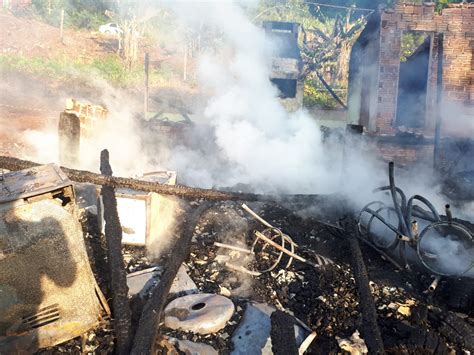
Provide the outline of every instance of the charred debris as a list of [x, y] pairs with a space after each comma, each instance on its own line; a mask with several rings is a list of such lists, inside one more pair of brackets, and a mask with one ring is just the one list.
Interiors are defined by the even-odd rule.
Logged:
[[[355, 134], [373, 142], [388, 163], [389, 183], [375, 190], [361, 210], [357, 210], [341, 195], [264, 195], [195, 188], [178, 184], [176, 171], [148, 172], [137, 178], [115, 176], [106, 149], [100, 155], [100, 174], [69, 168], [77, 165], [81, 144], [92, 138], [107, 116], [106, 108], [70, 100], [59, 118], [60, 167], [0, 155], [0, 354], [30, 353], [133, 354], [272, 354], [383, 353], [424, 354], [471, 353], [474, 349], [474, 225], [456, 216], [451, 205], [440, 206], [421, 195], [406, 196], [403, 187], [396, 184], [397, 167], [428, 159], [447, 175], [447, 191], [462, 198], [472, 194], [472, 161], [462, 161], [473, 148], [472, 139], [440, 132], [442, 105], [469, 101], [470, 85], [456, 79], [467, 47], [471, 48], [473, 6], [465, 4], [446, 9], [445, 14], [436, 14], [432, 3], [420, 5], [397, 4], [394, 9], [374, 13], [352, 50], [347, 107], [321, 76], [322, 83], [347, 112], [345, 138]], [[274, 64], [271, 79], [278, 89], [284, 106], [293, 111], [302, 105], [302, 58], [297, 47], [298, 27], [295, 23], [264, 23], [266, 34], [281, 37], [289, 44]], [[429, 32], [420, 47], [400, 65], [400, 45], [404, 31]], [[424, 84], [419, 89], [423, 108], [411, 103], [404, 90], [412, 85], [411, 67], [423, 63]], [[168, 123], [144, 127], [156, 133], [166, 131], [169, 136], [186, 132]]]
[[[334, 196], [315, 196], [302, 202], [319, 210], [313, 217], [302, 218], [291, 208], [302, 208], [298, 196], [277, 200], [270, 196], [252, 195], [203, 190], [176, 185], [172, 174], [136, 179], [114, 178], [106, 150], [101, 155], [101, 174], [37, 164], [8, 157], [0, 157], [1, 168], [11, 171], [1, 174], [1, 245], [2, 323], [0, 342], [9, 353], [36, 351], [41, 354], [56, 352], [141, 354], [148, 353], [235, 353], [273, 353], [277, 354], [345, 352], [354, 353], [447, 353], [451, 351], [472, 351], [474, 346], [473, 294], [474, 290], [473, 225], [453, 216], [448, 205], [443, 216], [430, 201], [419, 195], [408, 198], [395, 183], [394, 164], [389, 164], [390, 184], [377, 189], [378, 199], [364, 207], [359, 214], [349, 209], [341, 198]], [[174, 210], [172, 233], [160, 235], [160, 224], [152, 223], [153, 215], [164, 206]], [[164, 244], [160, 255], [150, 253], [150, 245]], [[130, 218], [131, 203], [137, 212]]]

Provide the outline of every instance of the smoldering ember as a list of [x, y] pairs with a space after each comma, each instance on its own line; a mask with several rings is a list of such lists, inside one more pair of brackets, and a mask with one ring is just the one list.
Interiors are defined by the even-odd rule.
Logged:
[[464, 0], [408, 1], [396, 0], [261, 0], [157, 1], [2, 0], [0, 18], [0, 354], [381, 354], [472, 354], [474, 344], [474, 2]]

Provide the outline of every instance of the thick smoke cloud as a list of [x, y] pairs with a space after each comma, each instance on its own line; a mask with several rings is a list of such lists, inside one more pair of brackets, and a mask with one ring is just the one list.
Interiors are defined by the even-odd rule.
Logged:
[[[197, 152], [183, 147], [175, 148], [175, 154], [171, 155], [168, 165], [184, 174], [185, 179], [189, 184], [207, 187], [234, 186], [239, 183], [249, 185], [257, 192], [308, 193], [326, 193], [338, 191], [341, 184], [340, 175], [342, 171], [341, 159], [342, 151], [341, 146], [324, 147], [320, 130], [316, 120], [303, 109], [289, 114], [279, 102], [277, 89], [269, 82], [272, 57], [279, 49], [266, 37], [264, 31], [247, 18], [239, 5], [231, 2], [214, 3], [183, 4], [173, 7], [179, 18], [190, 26], [202, 20], [208, 25], [214, 27], [223, 35], [228, 51], [220, 54], [202, 55], [199, 59], [199, 83], [204, 90], [213, 93], [203, 111], [204, 120], [211, 129], [203, 139], [213, 143], [210, 151]], [[356, 183], [359, 176], [366, 177], [362, 172], [373, 164], [351, 155], [349, 160], [355, 163], [348, 170], [354, 171], [349, 181]]]

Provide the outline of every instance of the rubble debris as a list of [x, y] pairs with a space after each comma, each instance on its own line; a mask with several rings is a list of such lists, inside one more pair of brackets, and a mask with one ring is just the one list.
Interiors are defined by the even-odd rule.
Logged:
[[[272, 354], [271, 326], [271, 316], [277, 309], [269, 304], [253, 302], [247, 302], [245, 308], [244, 314], [237, 328], [233, 334], [231, 339], [235, 349], [231, 353], [232, 355], [255, 354]], [[296, 344], [302, 345], [308, 332], [299, 325], [293, 324], [299, 321], [297, 318], [291, 317], [294, 330], [293, 332]]]
[[232, 270], [238, 271], [244, 273], [257, 277], [261, 275], [262, 273], [257, 271], [253, 271], [248, 269], [243, 266], [239, 265], [235, 265], [233, 264], [228, 262], [224, 262], [224, 266]]
[[180, 340], [172, 337], [168, 337], [168, 339], [173, 345], [177, 346], [180, 351], [188, 355], [218, 355], [218, 352], [211, 346], [206, 344], [193, 342], [188, 340]]
[[[118, 354], [128, 354], [130, 350], [132, 338], [131, 323], [131, 311], [128, 299], [128, 289], [126, 279], [126, 275], [121, 248], [122, 231], [118, 214], [114, 188], [107, 185], [103, 185], [101, 191], [102, 199], [104, 206], [105, 232], [105, 237], [107, 245], [107, 256], [111, 279], [111, 285], [114, 321], [114, 331], [116, 336], [117, 348]], [[100, 170], [103, 175], [112, 176], [112, 170], [109, 161], [109, 154], [107, 150], [102, 150], [100, 158]]]
[[[415, 195], [408, 200], [402, 190], [395, 185], [394, 172], [394, 165], [392, 161], [389, 165], [389, 175], [390, 185], [378, 188], [374, 191], [389, 191], [391, 196], [393, 206], [387, 206], [383, 201], [374, 201], [366, 205], [359, 214], [358, 223], [360, 235], [378, 248], [401, 260], [406, 269], [417, 267], [434, 276], [434, 280], [427, 290], [432, 292], [436, 289], [441, 277], [474, 277], [474, 270], [472, 262], [474, 255], [474, 237], [470, 231], [461, 224], [454, 221], [449, 205], [446, 205], [446, 218], [442, 219], [433, 204], [423, 196]], [[446, 252], [448, 248], [452, 254], [449, 258], [456, 257], [456, 266], [448, 262], [443, 262], [442, 253]], [[429, 209], [427, 211], [415, 204], [416, 200]], [[441, 239], [445, 246], [440, 248], [436, 242]], [[390, 212], [397, 221], [395, 226], [390, 218]], [[375, 221], [379, 221], [378, 234], [374, 227]], [[381, 233], [381, 224], [385, 229], [386, 233]], [[370, 217], [366, 218], [367, 213]]]
[[[329, 259], [317, 254], [315, 256], [317, 259], [317, 264], [310, 261], [292, 252], [277, 244], [267, 237], [262, 233], [255, 231], [255, 236], [256, 234], [257, 239], [261, 239], [265, 242], [291, 257], [288, 263], [287, 267], [290, 265], [293, 258], [316, 268], [334, 263]], [[290, 238], [290, 244], [294, 247], [298, 247]]]
[[[160, 281], [160, 277], [163, 272], [162, 268], [158, 266], [131, 273], [127, 275], [127, 283], [129, 290], [129, 296], [133, 296], [137, 295], [141, 298], [145, 299], [149, 296]], [[188, 275], [183, 265], [181, 265], [170, 289], [170, 297], [178, 295], [185, 295], [198, 293], [197, 287], [193, 280]]]
[[430, 311], [428, 314], [428, 318], [440, 324], [439, 329], [439, 333], [459, 346], [470, 352], [474, 352], [474, 326], [468, 323], [453, 312], [444, 312], [437, 308], [431, 307]]
[[278, 355], [296, 355], [299, 353], [294, 336], [294, 331], [293, 333], [294, 325], [293, 320], [291, 316], [285, 312], [277, 310], [271, 314], [271, 330], [272, 350], [273, 354]]
[[64, 111], [60, 113], [58, 128], [59, 146], [59, 160], [61, 164], [74, 165], [80, 160], [80, 146], [87, 144], [89, 140], [95, 136], [101, 128], [108, 115], [108, 111], [105, 107], [98, 105], [84, 104], [72, 98], [66, 100], [66, 107]]
[[166, 327], [173, 329], [179, 329], [201, 334], [207, 334], [216, 332], [225, 327], [225, 325], [232, 316], [234, 312], [234, 305], [231, 300], [221, 295], [209, 294], [195, 294], [181, 297], [174, 300], [167, 305], [164, 311], [164, 323]]
[[2, 174], [0, 182], [0, 352], [11, 353], [34, 352], [41, 348], [50, 347], [81, 335], [99, 324], [101, 320], [109, 311], [106, 301], [97, 285], [91, 270], [81, 229], [78, 219], [79, 214], [75, 199], [75, 191], [72, 183], [59, 168], [51, 164], [20, 171]]
[[310, 333], [299, 347], [299, 350], [298, 348], [299, 355], [303, 355], [317, 336], [317, 333], [313, 331], [314, 332]]
[[150, 268], [146, 269], [127, 274], [126, 279], [127, 277], [128, 295], [131, 297], [137, 295], [142, 298], [145, 298], [158, 283], [159, 282], [159, 278], [162, 273], [162, 269], [157, 266]]
[[79, 160], [80, 150], [80, 143], [81, 123], [79, 118], [75, 113], [61, 112], [60, 114], [58, 127], [59, 153], [59, 160], [61, 164], [71, 165], [73, 166], [77, 164]]
[[205, 202], [195, 209], [187, 220], [185, 229], [181, 237], [177, 239], [172, 249], [173, 255], [164, 267], [165, 271], [157, 287], [154, 291], [150, 299], [146, 304], [142, 312], [137, 330], [135, 334], [134, 342], [131, 354], [137, 355], [145, 353], [152, 353], [159, 330], [159, 324], [164, 306], [166, 302], [171, 286], [181, 265], [189, 255], [192, 236], [201, 215], [208, 207]]
[[366, 345], [364, 340], [361, 338], [358, 330], [356, 330], [351, 336], [351, 337], [347, 339], [343, 339], [337, 336], [336, 335], [336, 339], [340, 348], [345, 351], [350, 353], [352, 355], [368, 354], [368, 349]]
[[232, 336], [232, 342], [234, 346], [234, 349], [231, 354], [233, 355], [256, 354], [260, 353], [267, 354], [271, 352], [271, 340], [269, 340], [271, 326], [270, 315], [276, 309], [266, 304], [249, 302], [247, 303], [243, 317], [238, 327]]
[[[338, 263], [332, 267], [316, 269], [305, 263], [293, 262], [286, 268], [290, 256], [283, 254], [280, 267], [255, 278], [229, 271], [219, 261], [231, 263], [247, 254], [256, 238], [253, 231], [259, 228], [259, 222], [246, 215], [237, 202], [221, 202], [206, 210], [208, 204], [198, 200], [190, 204], [188, 212], [197, 206], [202, 206], [201, 213], [180, 216], [177, 225], [185, 229], [176, 231], [172, 246], [153, 262], [146, 255], [145, 247], [122, 246], [126, 272], [146, 275], [154, 288], [153, 293], [145, 286], [144, 298], [134, 296], [131, 301], [134, 320], [142, 316], [139, 332], [134, 345], [138, 347], [131, 353], [140, 354], [159, 349], [177, 354], [185, 348], [163, 340], [168, 337], [192, 343], [208, 345], [220, 354], [238, 351], [236, 335], [243, 322], [243, 310], [248, 301], [272, 304], [271, 309], [286, 310], [304, 322], [294, 329], [299, 354], [305, 351], [326, 353], [339, 352], [336, 336], [348, 340], [357, 328], [361, 330], [361, 297], [357, 297], [353, 275], [348, 265], [350, 248], [340, 248], [341, 240], [327, 233], [327, 229], [314, 218], [301, 219], [293, 212], [294, 208], [274, 203], [259, 203], [261, 216], [278, 228], [284, 228], [292, 237], [297, 255], [314, 262], [314, 249]], [[433, 301], [440, 294], [424, 294], [416, 289], [418, 273], [399, 274], [391, 269], [386, 269], [377, 254], [361, 245], [371, 280], [369, 285], [378, 314], [377, 322], [382, 334], [385, 350], [403, 349], [403, 344], [420, 349], [426, 339], [426, 349], [446, 349], [446, 338], [450, 347], [459, 351], [466, 348], [465, 342], [461, 342], [459, 333], [449, 332], [449, 325], [439, 316], [427, 315], [418, 323], [418, 309]], [[163, 307], [169, 299], [180, 295], [173, 295], [172, 285], [183, 262], [200, 292], [220, 294], [232, 298], [236, 311], [223, 329], [210, 335], [169, 329], [163, 325]], [[111, 350], [115, 339], [111, 329], [105, 335], [101, 324], [99, 328], [48, 351], [77, 352]], [[264, 270], [278, 257], [279, 250], [259, 239], [254, 259], [251, 264], [252, 269]], [[268, 332], [258, 340], [263, 344], [257, 353], [265, 353], [263, 349], [272, 350], [270, 315], [264, 316]], [[90, 228], [91, 235], [86, 235], [86, 243], [98, 243], [93, 239], [100, 233], [96, 227]], [[97, 265], [91, 260], [101, 286], [105, 268]], [[245, 334], [248, 329], [242, 328], [243, 336], [240, 340], [249, 343], [253, 334]], [[457, 315], [465, 324], [473, 324], [472, 316]], [[439, 281], [439, 290], [446, 289], [449, 279]], [[88, 211], [82, 218], [90, 220], [95, 223], [95, 217]], [[147, 340], [150, 346], [147, 350], [138, 349], [139, 342], [146, 345]], [[148, 300], [149, 312], [145, 312], [142, 306]], [[272, 240], [272, 234], [263, 231], [264, 236]], [[240, 216], [243, 223], [231, 223]], [[291, 252], [291, 245], [285, 240], [285, 247]], [[227, 249], [229, 255], [221, 255], [222, 248]], [[230, 244], [243, 250], [227, 248]], [[306, 338], [310, 347], [304, 348]], [[427, 275], [419, 281], [427, 282]], [[344, 229], [339, 229], [348, 240]], [[362, 333], [370, 346], [366, 333]], [[273, 241], [280, 245], [277, 236]], [[199, 218], [204, 209], [207, 213]], [[413, 307], [409, 300], [415, 300]], [[185, 217], [188, 223], [181, 222]], [[199, 219], [199, 224], [192, 223]]]
[[[156, 193], [150, 192], [143, 192], [127, 189], [118, 189], [115, 191], [117, 202], [117, 208], [123, 232], [122, 243], [129, 245], [153, 247], [154, 240], [160, 240], [162, 236], [173, 228], [172, 224], [175, 218], [174, 214], [178, 212], [178, 202], [173, 196], [162, 196]], [[176, 172], [171, 171], [151, 172], [137, 178], [141, 181], [148, 181], [168, 185], [176, 185]], [[103, 225], [103, 213], [100, 213], [100, 224]], [[130, 213], [133, 209], [134, 213]]]
[[370, 288], [368, 275], [361, 251], [355, 231], [355, 228], [346, 222], [345, 228], [348, 232], [348, 236], [352, 259], [352, 268], [359, 298], [359, 305], [363, 320], [363, 333], [368, 342], [368, 346], [371, 352], [376, 353], [380, 353], [384, 352], [384, 346], [380, 330], [378, 326], [376, 309], [373, 295]]
[[236, 246], [226, 244], [218, 242], [214, 242], [214, 246], [222, 248], [224, 248], [248, 254], [252, 254], [254, 253], [250, 250]]
[[[331, 260], [321, 255], [315, 253], [314, 256], [318, 263], [314, 263], [296, 254], [295, 249], [299, 247], [291, 238], [291, 237], [283, 233], [280, 229], [276, 228], [253, 211], [244, 203], [241, 207], [267, 228], [264, 232], [254, 231], [256, 239], [255, 239], [250, 250], [233, 247], [229, 248], [249, 254], [256, 255], [257, 253], [256, 249], [260, 249], [260, 251], [265, 251], [266, 247], [269, 245], [275, 248], [279, 251], [278, 256], [271, 266], [268, 267], [261, 270], [253, 271], [241, 266], [234, 265], [225, 261], [225, 264], [229, 268], [256, 276], [259, 276], [264, 273], [273, 271], [280, 263], [284, 254], [286, 254], [289, 258], [286, 265], [287, 269], [292, 263], [293, 259], [297, 260], [317, 268], [328, 265], [333, 264]], [[281, 245], [277, 244], [273, 239], [280, 238]], [[290, 250], [286, 249], [285, 243], [289, 243]], [[263, 240], [263, 244], [260, 248], [258, 242]]]

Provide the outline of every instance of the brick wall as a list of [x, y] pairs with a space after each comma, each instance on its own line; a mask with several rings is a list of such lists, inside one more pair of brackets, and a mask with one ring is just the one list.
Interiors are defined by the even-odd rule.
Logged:
[[432, 42], [431, 61], [429, 72], [427, 95], [427, 118], [425, 128], [415, 129], [415, 133], [421, 133], [427, 136], [433, 136], [436, 117], [436, 98], [438, 33], [444, 33], [443, 58], [443, 105], [448, 107], [452, 104], [464, 106], [474, 111], [474, 4], [455, 5], [447, 8], [440, 14], [436, 13], [433, 2], [422, 5], [406, 4], [397, 4], [394, 9], [384, 11], [381, 16], [380, 59], [378, 97], [376, 124], [377, 133], [391, 134], [395, 133], [394, 123], [396, 116], [400, 59], [401, 36], [403, 31], [410, 30], [432, 32]]
[[418, 164], [433, 165], [433, 144], [408, 144], [402, 141], [400, 141], [394, 137], [391, 141], [384, 140], [376, 143], [377, 152], [381, 158], [387, 161], [394, 161], [397, 165], [408, 166]]

